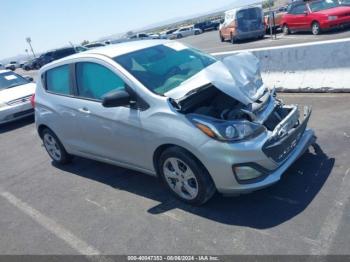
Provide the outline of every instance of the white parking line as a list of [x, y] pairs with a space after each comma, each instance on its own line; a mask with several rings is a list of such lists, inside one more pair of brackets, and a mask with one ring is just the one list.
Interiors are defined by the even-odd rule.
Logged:
[[344, 209], [346, 205], [349, 200], [350, 180], [350, 167], [345, 173], [343, 178], [341, 187], [337, 191], [337, 198], [333, 201], [334, 205], [329, 211], [328, 215], [325, 220], [318, 235], [317, 241], [319, 242], [319, 246], [312, 249], [311, 250], [312, 255], [325, 255], [329, 254], [331, 248], [343, 215]]
[[289, 45], [285, 45], [269, 47], [265, 47], [248, 49], [231, 51], [225, 52], [220, 52], [212, 53], [210, 54], [216, 56], [219, 55], [224, 55], [233, 54], [244, 51], [245, 52], [263, 51], [279, 49], [285, 49], [289, 48], [302, 47], [309, 46], [326, 44], [335, 43], [339, 43], [346, 42], [350, 41], [350, 38], [345, 38], [341, 39], [329, 40], [320, 41], [316, 41], [305, 43], [293, 44]]
[[[102, 254], [98, 250], [77, 237], [70, 232], [62, 226], [57, 223], [53, 220], [47, 217], [40, 212], [30, 206], [10, 193], [8, 192], [1, 192], [0, 196], [7, 200], [7, 201], [30, 217], [40, 225], [52, 233], [59, 238], [66, 242], [68, 245], [81, 254], [87, 256], [96, 256]], [[88, 257], [95, 262], [96, 260], [100, 261], [99, 257]]]

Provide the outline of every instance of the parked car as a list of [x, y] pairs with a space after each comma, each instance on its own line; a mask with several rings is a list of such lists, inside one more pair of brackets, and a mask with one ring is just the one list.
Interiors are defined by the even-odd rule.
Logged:
[[174, 28], [174, 29], [167, 30], [161, 33], [160, 36], [161, 39], [167, 39], [171, 38], [173, 33], [178, 30], [178, 28]]
[[0, 62], [0, 69], [4, 69], [3, 63], [2, 65]]
[[9, 70], [0, 70], [0, 124], [11, 122], [28, 116], [33, 115], [34, 111], [31, 105], [30, 100], [35, 91], [36, 84], [30, 82], [34, 80], [30, 77], [25, 78]]
[[350, 6], [350, 0], [341, 0], [338, 2], [342, 5], [346, 6]]
[[129, 37], [129, 39], [136, 40], [140, 40], [151, 39], [153, 38], [148, 35], [149, 34], [143, 33], [138, 33], [136, 34], [135, 34]]
[[82, 52], [87, 50], [87, 48], [80, 46], [76, 46], [74, 47], [66, 47], [49, 51], [43, 54], [39, 57], [37, 63], [38, 61], [39, 68], [51, 62], [65, 57], [76, 53]]
[[15, 61], [11, 61], [9, 64], [5, 65], [5, 69], [15, 71], [18, 67], [18, 63]]
[[246, 193], [269, 186], [279, 181], [286, 170], [314, 142], [314, 132], [306, 127], [312, 111], [306, 106], [301, 117], [297, 106], [284, 105], [263, 83], [261, 79], [258, 59], [250, 53], [242, 53], [219, 60], [207, 54], [176, 41], [160, 40], [149, 40], [117, 44], [113, 46], [80, 53], [52, 63], [41, 69], [34, 100], [37, 130], [49, 155], [56, 164], [67, 164], [76, 155], [128, 168], [161, 178], [172, 193], [185, 202], [196, 205], [205, 203], [217, 191], [224, 194]]
[[219, 35], [222, 42], [230, 40], [231, 44], [238, 40], [250, 39], [257, 38], [264, 38], [266, 29], [262, 8], [258, 6], [252, 6], [246, 7], [233, 9], [225, 12], [225, 18], [223, 24], [220, 25]]
[[220, 22], [218, 21], [203, 21], [205, 22], [196, 23], [194, 26], [194, 28], [197, 28], [203, 31], [203, 32], [211, 30], [218, 30], [220, 25]]
[[84, 47], [88, 49], [92, 49], [100, 47], [106, 46], [106, 44], [99, 42], [92, 42], [94, 43], [90, 43], [83, 46]]
[[170, 39], [179, 39], [185, 37], [194, 35], [198, 35], [202, 33], [203, 32], [202, 30], [198, 28], [194, 28], [193, 26], [186, 26], [188, 27], [184, 27], [180, 28], [172, 33], [172, 37], [171, 35]]
[[39, 62], [39, 58], [35, 58], [27, 62], [23, 65], [23, 69], [27, 71], [32, 70], [36, 70], [40, 68]]
[[323, 31], [340, 28], [349, 24], [350, 22], [350, 7], [344, 6], [339, 5], [338, 0], [318, 0], [309, 2], [299, 1], [294, 2], [290, 5], [289, 5], [287, 14], [284, 15], [282, 21], [284, 34], [288, 34], [293, 32], [302, 31], [311, 31], [313, 35], [318, 35]]

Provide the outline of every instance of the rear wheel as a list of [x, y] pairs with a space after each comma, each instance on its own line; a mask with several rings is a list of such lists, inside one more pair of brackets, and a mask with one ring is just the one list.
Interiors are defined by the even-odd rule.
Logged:
[[49, 155], [54, 162], [58, 164], [66, 164], [70, 162], [72, 157], [66, 151], [62, 144], [54, 133], [49, 129], [44, 129], [42, 133], [42, 138], [44, 146]]
[[221, 42], [224, 42], [225, 40], [221, 33], [219, 34]]
[[179, 39], [183, 38], [182, 34], [178, 34], [177, 37], [177, 39]]
[[313, 21], [311, 30], [313, 35], [319, 35], [321, 32], [321, 28], [319, 23], [318, 22], [314, 22]]
[[289, 25], [284, 24], [286, 25], [283, 25], [282, 30], [284, 35], [289, 35], [290, 34], [290, 30], [288, 26]]
[[160, 157], [158, 170], [163, 181], [172, 194], [184, 202], [194, 205], [201, 205], [208, 201], [213, 196], [216, 191], [215, 186], [207, 170], [190, 154], [181, 148], [173, 147], [164, 151]]
[[230, 37], [230, 41], [232, 45], [233, 44], [235, 43], [235, 39], [233, 35], [231, 33]]

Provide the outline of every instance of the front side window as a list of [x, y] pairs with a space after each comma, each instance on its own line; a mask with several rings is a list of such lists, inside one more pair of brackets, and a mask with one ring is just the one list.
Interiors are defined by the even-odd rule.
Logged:
[[319, 1], [311, 2], [309, 3], [311, 11], [314, 12], [315, 12], [332, 8], [339, 6], [339, 4], [338, 0], [321, 0], [323, 1]]
[[103, 96], [112, 91], [117, 90], [121, 90], [125, 88], [125, 84], [122, 79], [109, 69], [99, 64], [88, 62], [82, 62], [76, 64], [76, 75], [78, 91], [78, 96], [85, 98], [97, 100], [101, 100]]
[[122, 66], [146, 87], [153, 92], [162, 95], [175, 88], [207, 67], [217, 61], [215, 58], [200, 51], [192, 48], [189, 48], [180, 43], [175, 42], [163, 45], [159, 45], [129, 53], [114, 58], [114, 60]]
[[306, 6], [305, 4], [300, 4], [302, 5], [296, 5], [291, 11], [292, 14], [305, 14], [303, 13], [307, 11]]
[[48, 70], [46, 73], [46, 89], [49, 91], [54, 93], [67, 95], [70, 94], [71, 87], [70, 74], [69, 65], [64, 65]]

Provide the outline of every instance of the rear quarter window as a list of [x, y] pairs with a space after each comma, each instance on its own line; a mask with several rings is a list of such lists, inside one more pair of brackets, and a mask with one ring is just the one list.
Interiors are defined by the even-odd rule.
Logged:
[[70, 95], [71, 85], [69, 67], [69, 65], [64, 65], [48, 70], [46, 73], [46, 90], [57, 94]]

